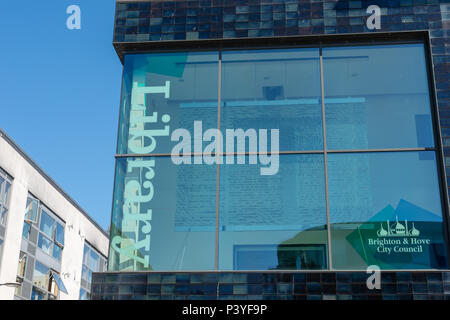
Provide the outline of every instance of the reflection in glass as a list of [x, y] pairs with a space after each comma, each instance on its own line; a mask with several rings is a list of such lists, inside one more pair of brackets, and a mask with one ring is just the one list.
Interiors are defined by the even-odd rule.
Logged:
[[328, 154], [329, 187], [333, 266], [338, 269], [362, 269], [374, 263], [384, 269], [402, 269], [445, 268], [447, 263], [443, 222], [435, 156], [433, 152], [385, 152], [375, 153]]
[[7, 201], [8, 203], [8, 198], [9, 190], [11, 186], [11, 184], [7, 181], [6, 180], [4, 187], [2, 202], [4, 206], [6, 206], [8, 205]]
[[[323, 48], [325, 124], [323, 128], [319, 48], [239, 51], [221, 51], [220, 126], [222, 133], [227, 129], [280, 129], [280, 150], [290, 152], [311, 150], [319, 153], [296, 155], [281, 154], [278, 174], [261, 177], [259, 165], [239, 165], [220, 165], [220, 180], [218, 184], [216, 165], [196, 164], [175, 166], [168, 155], [138, 158], [139, 154], [170, 153], [175, 143], [170, 142], [169, 132], [184, 127], [194, 139], [193, 122], [202, 120], [202, 130], [217, 128], [219, 52], [135, 54], [125, 56], [118, 148], [118, 154], [136, 155], [117, 160], [109, 262], [109, 270], [213, 270], [216, 253], [220, 270], [325, 269], [329, 266], [326, 211], [323, 133], [326, 128], [327, 148], [340, 153], [328, 153], [328, 173], [333, 265], [336, 269], [363, 269], [369, 264], [379, 264], [384, 268], [445, 268], [446, 264], [440, 196], [434, 152], [381, 153], [374, 150], [364, 154], [344, 152], [351, 149], [434, 147], [433, 130], [424, 49], [422, 44], [384, 45]], [[414, 237], [431, 242], [414, 253], [402, 253], [387, 261], [378, 250], [381, 238], [403, 236], [410, 242]], [[89, 259], [89, 251], [84, 252], [84, 262], [89, 268], [82, 272], [86, 278], [101, 261]], [[217, 213], [219, 218], [219, 229], [215, 230]], [[215, 252], [217, 231], [219, 251]], [[217, 195], [220, 201], [216, 212]]]
[[40, 290], [34, 287], [33, 286], [31, 296], [31, 300], [45, 300], [46, 294]]
[[55, 220], [48, 215], [43, 209], [41, 212], [40, 230], [45, 233], [48, 237], [53, 238], [53, 234], [54, 230]]
[[44, 234], [39, 234], [38, 243], [38, 247], [40, 248], [46, 253], [50, 255], [51, 253], [51, 249], [53, 244], [54, 243], [43, 235]]
[[96, 252], [90, 251], [90, 255], [89, 264], [90, 269], [94, 271], [99, 271], [99, 256], [95, 253]]
[[89, 261], [88, 258], [89, 260], [89, 251], [90, 251], [88, 246], [85, 243], [84, 247], [83, 258], [83, 264], [88, 265]]
[[79, 300], [89, 300], [88, 294], [87, 294], [86, 290], [85, 290], [81, 288], [80, 287], [80, 291]]
[[280, 129], [280, 150], [315, 150], [323, 148], [322, 127], [322, 116], [320, 78], [319, 49], [260, 50], [222, 52], [222, 94], [221, 99], [223, 103], [221, 118], [221, 128], [240, 129]]
[[67, 290], [63, 282], [58, 273], [57, 273], [52, 270], [51, 272], [52, 280], [52, 287], [53, 285], [51, 292], [56, 296], [58, 295], [59, 291], [64, 292], [62, 293], [68, 294]]
[[324, 162], [323, 155], [309, 155], [284, 155], [280, 157], [280, 167], [277, 175], [263, 177], [259, 172], [259, 165], [234, 165], [222, 167], [220, 173], [220, 221], [219, 244], [219, 269], [224, 270], [246, 270], [293, 269], [327, 269], [326, 249], [327, 243]]
[[0, 205], [0, 224], [3, 225], [5, 224], [6, 220], [6, 218], [8, 210], [6, 207], [1, 207]]
[[56, 225], [55, 241], [61, 245], [64, 246], [64, 226], [58, 223]]
[[38, 213], [38, 209], [39, 201], [29, 196], [27, 199], [27, 206], [25, 215], [25, 219], [26, 221], [35, 222], [33, 223], [37, 222]]
[[155, 153], [170, 153], [173, 145], [170, 140], [169, 129], [183, 128], [192, 133], [194, 120], [202, 121], [204, 130], [211, 128], [217, 128], [218, 58], [218, 52], [194, 53], [165, 53], [129, 55], [125, 56], [122, 100], [119, 133], [118, 153], [136, 153], [140, 154]]
[[88, 274], [89, 268], [88, 270], [87, 266], [83, 265], [82, 268], [82, 278], [86, 280], [87, 282], [88, 280]]
[[48, 289], [49, 285], [50, 268], [47, 267], [38, 261], [36, 261], [34, 270], [33, 275], [33, 284], [37, 286], [46, 290]]
[[323, 48], [324, 74], [324, 82], [326, 113], [327, 146], [331, 149], [403, 148], [420, 147], [434, 147], [430, 101], [425, 57], [423, 44], [403, 44], [396, 45], [360, 46], [327, 48]]
[[114, 198], [114, 207], [111, 231], [110, 270], [210, 270], [214, 268], [214, 252], [216, 213], [216, 166], [206, 165], [174, 165], [170, 157], [158, 157], [154, 158], [136, 158], [118, 159]]
[[55, 259], [60, 260], [61, 258], [61, 256], [62, 248], [60, 247], [56, 244], [53, 245], [53, 250], [52, 255]]
[[31, 224], [27, 222], [24, 222], [23, 230], [22, 232], [22, 236], [23, 238], [28, 240], [29, 238], [29, 237], [31, 230]]

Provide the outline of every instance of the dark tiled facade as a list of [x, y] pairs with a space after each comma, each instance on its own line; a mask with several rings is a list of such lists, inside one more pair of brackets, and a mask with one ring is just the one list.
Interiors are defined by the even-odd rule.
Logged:
[[221, 272], [190, 272], [168, 273], [153, 272], [143, 273], [98, 273], [93, 275], [92, 292], [92, 299], [97, 300], [122, 300], [137, 299], [141, 300], [192, 299], [225, 300], [230, 299], [257, 300], [261, 299], [270, 300], [395, 300], [420, 300], [427, 299], [450, 300], [450, 272], [401, 272], [381, 272], [381, 290], [369, 290], [365, 284], [369, 275], [363, 272], [285, 272], [258, 273], [254, 272], [235, 272], [231, 273]]
[[366, 25], [367, 9], [370, 5], [378, 5], [382, 10], [381, 31], [430, 30], [435, 38], [445, 39], [447, 34], [442, 22], [448, 19], [445, 4], [449, 1], [437, 0], [365, 0], [361, 1], [291, 0], [199, 0], [195, 1], [148, 1], [117, 3], [117, 9], [114, 42], [185, 40], [264, 37], [298, 35], [351, 33], [368, 32]]
[[[221, 42], [242, 40], [295, 38], [338, 35], [335, 39], [352, 34], [368, 34], [378, 40], [377, 34], [398, 34], [400, 39], [405, 31], [421, 31], [429, 37], [444, 156], [446, 160], [447, 187], [450, 177], [450, 81], [449, 77], [450, 51], [450, 0], [373, 0], [369, 1], [285, 0], [196, 0], [192, 1], [117, 1], [114, 37], [114, 45], [120, 58], [127, 52], [135, 52], [170, 47], [180, 49], [187, 45], [193, 47], [208, 43], [214, 46]], [[166, 273], [161, 272], [133, 273], [94, 273], [92, 287], [92, 299], [293, 299], [305, 300], [342, 299], [347, 300], [370, 299], [382, 300], [399, 299], [450, 299], [450, 272], [383, 272], [381, 290], [368, 290], [366, 284], [367, 274], [363, 272], [327, 272], [231, 272], [192, 272]], [[370, 15], [366, 10], [371, 4], [381, 7], [381, 30], [367, 30], [366, 21]]]

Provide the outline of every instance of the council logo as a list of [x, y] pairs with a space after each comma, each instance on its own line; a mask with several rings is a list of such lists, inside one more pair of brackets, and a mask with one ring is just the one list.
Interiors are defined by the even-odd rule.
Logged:
[[396, 222], [392, 224], [391, 225], [389, 220], [386, 221], [386, 225], [387, 227], [385, 230], [383, 227], [383, 223], [380, 223], [380, 228], [377, 232], [378, 237], [416, 237], [420, 235], [420, 231], [419, 230], [415, 228], [414, 222], [412, 223], [412, 227], [410, 230], [408, 227], [408, 222], [406, 219], [403, 224], [398, 221], [398, 216], [396, 216]]

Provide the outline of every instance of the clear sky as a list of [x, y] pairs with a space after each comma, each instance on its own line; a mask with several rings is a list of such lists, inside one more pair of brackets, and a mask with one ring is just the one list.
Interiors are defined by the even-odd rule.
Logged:
[[[115, 0], [24, 0], [4, 2], [0, 11], [0, 64], [0, 125], [13, 140], [105, 229], [109, 226], [111, 209], [114, 173], [114, 163], [120, 96], [122, 66], [112, 46]], [[81, 30], [69, 30], [66, 26], [66, 8], [71, 5], [78, 5], [81, 9]]]

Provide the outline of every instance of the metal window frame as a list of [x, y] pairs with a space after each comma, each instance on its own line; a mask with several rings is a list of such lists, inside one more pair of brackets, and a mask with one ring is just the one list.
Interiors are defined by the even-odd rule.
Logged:
[[[36, 224], [38, 223], [40, 211], [41, 202], [40, 201], [37, 197], [35, 197], [30, 193], [28, 193], [27, 198], [27, 202], [29, 198], [31, 201], [35, 201], [37, 202], [37, 206], [36, 219], [34, 220], [26, 219], [27, 217], [25, 216], [25, 222], [27, 222], [31, 224], [35, 223]], [[27, 213], [28, 212], [24, 213], [27, 214]]]
[[[38, 221], [37, 226], [38, 238], [37, 242], [36, 247], [50, 257], [60, 263], [62, 259], [63, 250], [64, 248], [64, 244], [60, 244], [56, 239], [56, 232], [57, 224], [59, 224], [63, 227], [64, 237], [65, 235], [65, 222], [60, 218], [51, 210], [40, 201], [39, 202], [39, 206]], [[52, 237], [49, 236], [41, 230], [42, 212], [45, 212], [49, 217], [53, 219], [53, 226]], [[39, 245], [39, 237], [42, 236], [47, 239], [51, 242], [51, 246], [50, 253], [45, 252]], [[59, 259], [55, 258], [53, 254], [54, 250], [54, 246], [58, 246], [61, 250], [61, 253]], [[26, 223], [28, 222], [23, 222]]]
[[[53, 274], [60, 276], [60, 274], [56, 271], [42, 262], [36, 259], [35, 258], [33, 269], [33, 276], [31, 281], [32, 291], [34, 287], [35, 288], [39, 291], [43, 292], [45, 295], [45, 299], [43, 300], [52, 300], [59, 299], [60, 295], [60, 291], [61, 292], [65, 293], [59, 287], [56, 280], [54, 279]], [[38, 263], [48, 269], [48, 270], [45, 275], [46, 275], [48, 283], [46, 289], [46, 287], [42, 287], [34, 283], [34, 274], [36, 270], [36, 264]], [[56, 286], [58, 290], [56, 296], [51, 290], [53, 286]], [[54, 297], [56, 299], [50, 299], [50, 297]], [[66, 291], [68, 290], [65, 287]]]
[[[125, 43], [121, 42], [113, 42], [122, 64], [126, 54], [165, 53], [181, 52], [219, 52], [218, 71], [219, 80], [218, 87], [218, 117], [218, 127], [220, 131], [222, 64], [222, 52], [231, 51], [291, 49], [298, 48], [319, 48], [320, 66], [323, 142], [323, 150], [280, 151], [279, 154], [323, 154], [325, 166], [326, 203], [328, 254], [327, 253], [328, 268], [321, 271], [337, 271], [333, 268], [332, 259], [332, 247], [330, 221], [327, 164], [327, 153], [415, 152], [422, 151], [434, 151], [436, 158], [436, 163], [443, 221], [447, 255], [447, 266], [450, 266], [450, 237], [449, 194], [445, 172], [445, 166], [437, 99], [431, 49], [431, 39], [428, 31], [402, 31], [387, 33], [381, 32], [338, 35], [291, 36], [272, 38], [206, 40], [193, 41], [149, 42], [140, 43], [136, 42]], [[392, 45], [399, 44], [415, 44], [423, 44], [426, 67], [434, 143], [434, 148], [396, 148], [328, 150], [326, 145], [325, 102], [322, 48], [330, 47], [342, 47]], [[220, 164], [217, 164], [216, 181], [216, 221], [214, 271], [219, 271], [219, 220]], [[169, 153], [129, 154], [119, 154], [115, 153], [116, 167], [114, 181], [117, 177], [117, 163], [120, 158], [171, 157]], [[119, 143], [121, 116], [119, 120], [117, 139], [117, 152]], [[120, 116], [122, 108], [123, 75], [120, 108]], [[113, 205], [111, 219], [111, 227], [113, 224]], [[196, 156], [195, 152], [186, 155]], [[242, 154], [234, 151], [233, 155]], [[217, 156], [228, 154], [223, 152]], [[114, 189], [113, 191], [113, 204], [114, 204]], [[251, 154], [245, 151], [245, 155]], [[222, 270], [227, 272], [233, 270]], [[108, 251], [111, 253], [111, 246]]]

